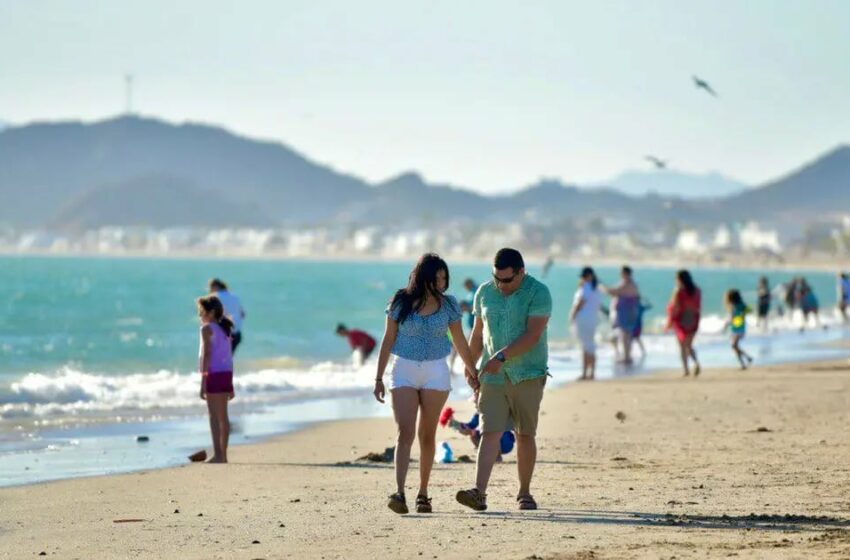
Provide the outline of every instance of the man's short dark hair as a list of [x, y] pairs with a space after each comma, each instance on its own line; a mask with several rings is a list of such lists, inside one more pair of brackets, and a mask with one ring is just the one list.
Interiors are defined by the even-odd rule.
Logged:
[[228, 290], [227, 284], [222, 280], [218, 278], [214, 278], [209, 281], [209, 287], [210, 291], [217, 291], [221, 290], [226, 291]]
[[633, 274], [632, 268], [630, 266], [626, 265], [624, 265], [621, 270], [622, 272], [630, 276]]
[[337, 325], [336, 332], [339, 333], [343, 332], [348, 330], [345, 324], [340, 323], [340, 324]]
[[524, 261], [520, 252], [511, 248], [501, 248], [496, 254], [494, 261], [494, 267], [498, 270], [503, 270], [511, 267], [514, 271], [517, 271], [524, 268]]

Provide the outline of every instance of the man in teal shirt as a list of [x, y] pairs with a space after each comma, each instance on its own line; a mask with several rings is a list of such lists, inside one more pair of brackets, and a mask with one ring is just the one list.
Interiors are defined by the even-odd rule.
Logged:
[[486, 490], [493, 467], [498, 457], [502, 433], [513, 425], [517, 435], [517, 456], [519, 483], [518, 503], [520, 509], [536, 509], [537, 505], [529, 490], [536, 461], [536, 433], [540, 405], [548, 372], [548, 348], [546, 331], [552, 305], [550, 293], [545, 285], [526, 274], [523, 258], [517, 250], [506, 248], [500, 250], [494, 259], [493, 280], [481, 286], [475, 295], [473, 309], [475, 320], [470, 342], [473, 358], [477, 360], [483, 356], [481, 373], [466, 371], [468, 383], [478, 392], [483, 436], [479, 445], [475, 488], [458, 492], [457, 501], [477, 511], [486, 510]]

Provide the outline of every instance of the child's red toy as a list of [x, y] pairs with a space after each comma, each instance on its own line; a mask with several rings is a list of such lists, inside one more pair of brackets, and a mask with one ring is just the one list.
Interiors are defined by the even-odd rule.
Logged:
[[453, 419], [454, 411], [451, 407], [446, 407], [441, 413], [439, 421], [440, 425], [444, 427]]

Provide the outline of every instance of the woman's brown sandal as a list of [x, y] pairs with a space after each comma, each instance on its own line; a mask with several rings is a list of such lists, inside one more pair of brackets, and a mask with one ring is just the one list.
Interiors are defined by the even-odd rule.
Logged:
[[418, 495], [416, 499], [416, 513], [432, 513], [431, 498], [422, 495]]
[[396, 493], [389, 497], [388, 507], [394, 512], [398, 514], [405, 514], [409, 513], [409, 511], [404, 494]]

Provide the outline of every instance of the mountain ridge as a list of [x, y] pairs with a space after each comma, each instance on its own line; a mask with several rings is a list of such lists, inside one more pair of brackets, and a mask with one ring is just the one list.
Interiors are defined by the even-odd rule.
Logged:
[[[506, 194], [485, 195], [460, 186], [428, 182], [418, 171], [407, 171], [375, 184], [316, 162], [283, 143], [249, 138], [219, 127], [196, 122], [174, 123], [159, 119], [128, 115], [89, 123], [78, 121], [40, 122], [0, 130], [0, 195], [8, 202], [0, 207], [0, 222], [17, 227], [79, 228], [138, 223], [179, 225], [180, 214], [156, 215], [172, 194], [171, 206], [188, 210], [204, 202], [233, 209], [229, 218], [234, 225], [281, 226], [315, 226], [325, 224], [379, 225], [427, 227], [446, 221], [544, 224], [568, 227], [601, 219], [644, 227], [676, 221], [698, 226], [729, 220], [799, 221], [817, 216], [819, 212], [850, 212], [850, 198], [844, 194], [850, 182], [850, 146], [841, 145], [763, 185], [723, 196], [697, 199], [661, 193], [629, 194], [604, 184], [589, 188], [544, 178]], [[187, 216], [186, 224], [204, 225], [204, 221]], [[159, 204], [146, 204], [143, 192]], [[222, 225], [222, 216], [206, 225]]]

